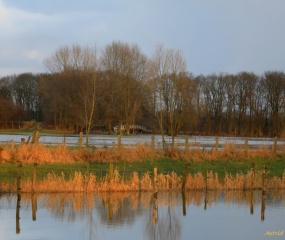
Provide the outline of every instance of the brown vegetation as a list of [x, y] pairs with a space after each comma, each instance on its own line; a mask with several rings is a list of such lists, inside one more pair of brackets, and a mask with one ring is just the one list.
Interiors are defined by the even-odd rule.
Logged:
[[[153, 150], [151, 147], [144, 144], [139, 144], [133, 148], [126, 148], [124, 147], [118, 148], [90, 150], [86, 149], [74, 149], [61, 145], [53, 147], [49, 147], [39, 144], [25, 144], [15, 147], [7, 145], [0, 148], [0, 159], [2, 164], [6, 162], [15, 163], [19, 162], [24, 163], [63, 163], [86, 162], [96, 163], [105, 162], [128, 162], [141, 161], [145, 159], [156, 159], [164, 156], [165, 152], [161, 150]], [[152, 191], [154, 188], [154, 181], [152, 177], [149, 173], [144, 173], [141, 177], [137, 172], [133, 172], [130, 176], [121, 175], [116, 168], [107, 175], [99, 177], [87, 172], [84, 174], [77, 172], [69, 176], [65, 176], [63, 172], [61, 175], [49, 173], [44, 180], [38, 181], [35, 188], [36, 192], [108, 192], [147, 191]], [[282, 178], [276, 177], [269, 179], [263, 177], [262, 172], [256, 172], [252, 170], [246, 173], [226, 174], [222, 180], [217, 173], [210, 172], [205, 176], [200, 172], [193, 174], [187, 174], [186, 177], [178, 175], [174, 172], [167, 174], [157, 174], [157, 180], [156, 187], [158, 191], [181, 190], [182, 188], [186, 190], [218, 190], [223, 189], [232, 190], [262, 189], [265, 187], [271, 189], [278, 189], [285, 188], [285, 173]], [[229, 144], [220, 151], [204, 151], [199, 149], [187, 150], [173, 149], [170, 156], [174, 159], [180, 159], [196, 161], [202, 159], [217, 160], [215, 159], [246, 158], [259, 156], [273, 157], [277, 154], [265, 148], [255, 150], [245, 151]], [[16, 183], [10, 182], [0, 184], [0, 191], [16, 191]], [[21, 182], [21, 189], [24, 193], [32, 191], [32, 179]]]
[[266, 157], [271, 158], [284, 154], [284, 149], [283, 149], [277, 153], [263, 146], [257, 149], [247, 151], [232, 144], [226, 144], [220, 152], [213, 149], [209, 152], [199, 148], [200, 147], [187, 150], [176, 148], [175, 147], [170, 151], [167, 152], [160, 149], [153, 150], [149, 145], [140, 143], [133, 147], [126, 147], [122, 146], [119, 148], [102, 148], [94, 150], [86, 149], [76, 149], [67, 147], [63, 144], [56, 146], [45, 146], [41, 144], [26, 144], [14, 147], [7, 145], [0, 147], [0, 163], [5, 163], [9, 162], [11, 163], [20, 161], [23, 163], [63, 163], [86, 162], [93, 163], [124, 162], [136, 162], [146, 160], [153, 160], [167, 156], [173, 159], [183, 159], [186, 161], [199, 161], [202, 159], [212, 160], [237, 158], [241, 159], [245, 159], [257, 157]]
[[[34, 187], [36, 192], [117, 192], [140, 191], [152, 191], [154, 188], [154, 183], [153, 179], [149, 173], [144, 173], [140, 179], [137, 172], [132, 173], [131, 177], [127, 179], [116, 170], [115, 169], [111, 176], [109, 175], [99, 178], [92, 174], [86, 174], [84, 175], [80, 172], [76, 172], [71, 176], [66, 177], [63, 173], [60, 176], [50, 172], [45, 179], [37, 182], [36, 186]], [[285, 189], [285, 173], [282, 178], [274, 177], [270, 179], [265, 178], [265, 182], [263, 185], [262, 173], [254, 173], [250, 171], [246, 174], [237, 174], [234, 176], [227, 173], [224, 179], [220, 180], [217, 173], [209, 172], [205, 178], [200, 171], [194, 175], [188, 174], [186, 178], [185, 187], [185, 191], [200, 190], [242, 190], [271, 189]], [[157, 180], [156, 184], [158, 191], [172, 191], [181, 190], [182, 188], [183, 177], [173, 172], [170, 174], [159, 174]], [[16, 191], [16, 183], [10, 183], [0, 183], [0, 191], [7, 192]], [[32, 180], [27, 180], [21, 182], [21, 192], [32, 192]]]

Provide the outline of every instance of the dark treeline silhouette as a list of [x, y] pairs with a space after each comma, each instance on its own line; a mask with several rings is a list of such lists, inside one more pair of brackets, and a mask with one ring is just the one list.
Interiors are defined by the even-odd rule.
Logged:
[[19, 128], [24, 121], [34, 120], [42, 123], [45, 128], [65, 130], [75, 132], [84, 131], [88, 132], [99, 130], [111, 133], [114, 126], [125, 125], [125, 134], [132, 134], [130, 125], [137, 124], [144, 126], [153, 133], [164, 133], [175, 137], [178, 133], [191, 134], [250, 136], [285, 136], [285, 73], [278, 71], [268, 71], [261, 75], [257, 75], [251, 72], [242, 72], [235, 74], [226, 73], [194, 76], [186, 70], [185, 60], [178, 51], [158, 46], [153, 57], [149, 58], [143, 54], [138, 46], [120, 42], [113, 42], [105, 47], [99, 55], [96, 49], [86, 48], [76, 45], [69, 47], [61, 47], [52, 55], [44, 60], [44, 64], [50, 72], [35, 74], [29, 73], [0, 77], [0, 127], [5, 128]]

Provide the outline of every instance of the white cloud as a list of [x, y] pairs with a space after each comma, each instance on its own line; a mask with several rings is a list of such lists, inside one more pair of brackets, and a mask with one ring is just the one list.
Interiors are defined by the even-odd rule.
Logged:
[[0, 25], [1, 29], [3, 27], [7, 27], [7, 26], [9, 27], [11, 20], [11, 14], [9, 10], [4, 7], [1, 1], [1, 0], [0, 1]]
[[[56, 19], [54, 17], [42, 14], [34, 13], [12, 8], [6, 7], [1, 0], [0, 1], [0, 30], [1, 34], [0, 39], [0, 44], [1, 48], [0, 55], [0, 75], [11, 74], [22, 72], [36, 72], [36, 69], [41, 69], [42, 62], [47, 50], [42, 42], [41, 35], [45, 34], [43, 27], [55, 24]], [[49, 42], [49, 39], [45, 40]]]
[[[43, 14], [36, 13], [32, 13], [19, 10], [11, 8], [6, 7], [1, 0], [0, 1], [0, 26], [7, 30], [8, 28], [13, 27], [17, 27], [17, 25], [15, 25], [20, 23], [25, 25], [25, 23], [29, 22], [42, 21], [48, 18], [47, 17], [47, 16]], [[22, 25], [18, 25], [18, 27], [20, 26]]]

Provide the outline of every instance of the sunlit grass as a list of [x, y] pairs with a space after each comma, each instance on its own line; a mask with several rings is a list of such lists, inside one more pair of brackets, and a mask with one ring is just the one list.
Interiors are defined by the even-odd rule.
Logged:
[[[7, 144], [0, 147], [0, 158], [1, 164], [0, 173], [1, 189], [7, 189], [7, 185], [14, 189], [18, 163], [23, 163], [21, 168], [23, 185], [29, 192], [35, 162], [37, 166], [37, 180], [41, 190], [60, 191], [56, 189], [56, 185], [62, 191], [83, 191], [83, 187], [89, 191], [110, 191], [149, 190], [153, 188], [153, 169], [158, 168], [158, 188], [162, 190], [177, 190], [182, 188], [183, 180], [187, 189], [210, 189], [236, 189], [260, 188], [261, 183], [260, 176], [262, 168], [266, 165], [268, 186], [276, 188], [283, 188], [285, 179], [284, 171], [285, 167], [285, 154], [281, 153], [276, 154], [267, 149], [262, 149], [246, 152], [230, 146], [219, 152], [213, 150], [206, 152], [198, 149], [189, 151], [173, 149], [167, 158], [163, 150], [153, 150], [147, 144], [139, 144], [132, 148], [104, 148], [100, 149], [86, 148], [81, 149], [68, 147], [64, 145], [52, 146], [45, 146], [41, 144], [28, 144], [13, 146]], [[187, 165], [188, 174], [185, 183], [184, 170]], [[208, 171], [208, 179], [206, 185], [205, 178]], [[113, 175], [110, 179], [110, 170]], [[56, 182], [61, 183], [60, 187]], [[252, 174], [254, 169], [254, 179]]]

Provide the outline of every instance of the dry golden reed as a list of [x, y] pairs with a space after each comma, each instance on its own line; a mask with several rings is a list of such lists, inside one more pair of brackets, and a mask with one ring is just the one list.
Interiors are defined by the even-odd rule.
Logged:
[[23, 163], [61, 163], [72, 163], [76, 160], [74, 152], [63, 145], [59, 145], [55, 147], [48, 147], [41, 144], [25, 144], [18, 147], [14, 150], [10, 150], [10, 154], [11, 158], [9, 159], [11, 163], [12, 162], [20, 161]]
[[[149, 173], [145, 173], [140, 178], [137, 172], [132, 173], [130, 177], [126, 178], [115, 169], [112, 175], [112, 177], [108, 175], [98, 178], [92, 174], [83, 174], [80, 172], [76, 172], [70, 176], [66, 177], [63, 173], [59, 175], [52, 173], [47, 174], [45, 179], [37, 182], [36, 186], [32, 186], [32, 180], [21, 181], [21, 192], [32, 192], [33, 188], [37, 192], [47, 192], [51, 193], [56, 192], [108, 192], [153, 191], [154, 189], [154, 181], [152, 177]], [[254, 173], [250, 170], [247, 174], [239, 173], [233, 175], [227, 173], [222, 181], [219, 177], [217, 173], [210, 172], [204, 177], [201, 172], [193, 174], [188, 174], [185, 181], [185, 191], [202, 190], [242, 190], [271, 189], [285, 189], [285, 173], [281, 178], [277, 177], [262, 179], [262, 173], [260, 172]], [[184, 181], [182, 176], [178, 176], [174, 171], [170, 174], [158, 174], [157, 178], [156, 187], [157, 191], [173, 191], [182, 190], [183, 181]], [[16, 181], [13, 182], [0, 184], [0, 191], [7, 192], [16, 192]]]
[[11, 153], [7, 150], [5, 149], [0, 149], [0, 158], [1, 162], [5, 162], [9, 161], [12, 157]]
[[282, 148], [283, 151], [277, 153], [267, 146], [262, 145], [255, 149], [244, 150], [246, 149], [240, 146], [238, 147], [233, 143], [230, 142], [225, 144], [223, 148], [217, 152], [215, 148], [211, 150], [207, 151], [199, 147], [191, 148], [187, 150], [175, 147], [167, 150], [167, 152], [160, 149], [153, 150], [150, 145], [139, 143], [133, 147], [124, 147], [126, 146], [111, 148], [99, 148], [95, 150], [91, 150], [86, 148], [78, 149], [70, 148], [63, 144], [56, 146], [45, 146], [42, 144], [24, 144], [12, 148], [10, 145], [4, 145], [0, 147], [0, 163], [21, 161], [24, 163], [62, 163], [85, 162], [97, 163], [110, 162], [129, 162], [142, 161], [146, 159], [156, 159], [167, 156], [173, 159], [183, 159], [187, 161], [200, 161], [203, 159], [211, 160], [236, 158], [245, 159], [257, 157], [261, 157], [274, 158], [274, 157], [284, 155], [285, 148]]

